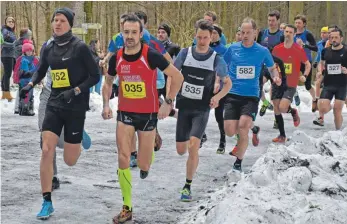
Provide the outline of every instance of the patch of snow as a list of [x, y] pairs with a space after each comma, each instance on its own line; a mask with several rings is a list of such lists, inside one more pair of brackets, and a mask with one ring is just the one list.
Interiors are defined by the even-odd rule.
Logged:
[[242, 224], [257, 223], [319, 224], [327, 223], [342, 224], [347, 224], [347, 127], [342, 131], [333, 131], [327, 132], [320, 138], [313, 138], [301, 131], [295, 131], [289, 146], [272, 144], [268, 147], [267, 152], [260, 157], [252, 167], [249, 173], [240, 175], [235, 173], [228, 176], [228, 181], [224, 187], [212, 195], [209, 200], [205, 201], [205, 205], [192, 212], [187, 220], [181, 223], [206, 223], [211, 224], [234, 223]]

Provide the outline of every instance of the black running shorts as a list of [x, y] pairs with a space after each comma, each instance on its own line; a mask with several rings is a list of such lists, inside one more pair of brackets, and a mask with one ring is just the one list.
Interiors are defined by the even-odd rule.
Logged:
[[42, 132], [47, 131], [54, 132], [57, 136], [61, 136], [62, 129], [64, 126], [64, 142], [72, 144], [78, 144], [82, 141], [86, 112], [84, 111], [72, 111], [54, 107], [47, 105], [43, 122], [42, 127]]
[[282, 99], [284, 91], [284, 88], [281, 86], [277, 86], [276, 84], [272, 84], [272, 87], [271, 100], [275, 100]]
[[287, 87], [287, 88], [284, 92], [282, 98], [290, 100], [291, 103], [293, 100], [293, 98], [296, 92], [296, 88], [292, 87]]
[[256, 97], [252, 97], [242, 96], [231, 94], [227, 94], [225, 104], [224, 120], [239, 120], [241, 116], [241, 115], [245, 115], [249, 116], [255, 121], [256, 116], [258, 112], [259, 99]]
[[151, 131], [156, 129], [158, 120], [157, 117], [157, 113], [135, 113], [131, 112], [117, 111], [117, 121], [134, 127], [136, 132], [137, 131]]
[[187, 141], [193, 136], [197, 138], [201, 139], [205, 131], [208, 122], [210, 111], [210, 109], [203, 110], [191, 109], [181, 109], [178, 111], [178, 115], [176, 127], [176, 142], [185, 142]]
[[321, 93], [320, 98], [321, 99], [329, 99], [331, 101], [334, 96], [336, 100], [340, 100], [345, 101], [346, 97], [346, 93], [347, 89], [346, 87], [338, 87], [328, 86], [324, 86]]

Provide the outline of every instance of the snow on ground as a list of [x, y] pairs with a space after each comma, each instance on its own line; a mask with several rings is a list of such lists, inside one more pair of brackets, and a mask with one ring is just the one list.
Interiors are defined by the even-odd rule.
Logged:
[[342, 223], [347, 224], [347, 127], [342, 131], [331, 131], [326, 133], [320, 138], [314, 138], [301, 131], [295, 132], [289, 146], [270, 145], [265, 154], [260, 157], [251, 168], [250, 172], [241, 177], [239, 182], [234, 181], [239, 174], [230, 171], [226, 186], [214, 194], [205, 202], [205, 206], [200, 208], [198, 212], [194, 211], [188, 220], [184, 220], [183, 223], [207, 223], [211, 224], [232, 223], [283, 223], [294, 224]]
[[[228, 174], [235, 159], [227, 154], [218, 156], [215, 152], [219, 141], [219, 132], [212, 110], [207, 130], [208, 140], [200, 152], [200, 164], [192, 185], [193, 203], [184, 203], [179, 201], [179, 192], [185, 181], [186, 156], [177, 155], [175, 147], [175, 119], [169, 118], [159, 122], [158, 128], [163, 140], [162, 149], [156, 153], [156, 159], [146, 180], [139, 179], [139, 169], [133, 169], [133, 198], [135, 223], [259, 223], [259, 219], [263, 223], [347, 223], [346, 186], [347, 157], [346, 152], [347, 142], [347, 128], [342, 132], [326, 132], [334, 129], [332, 112], [327, 115], [325, 128], [314, 126], [312, 113], [304, 113], [304, 106], [310, 111], [310, 95], [305, 106], [305, 96], [302, 96], [301, 124], [299, 128], [294, 127], [290, 116], [284, 116], [288, 136], [292, 136], [291, 145], [279, 146], [271, 144], [271, 138], [278, 136], [278, 130], [272, 129], [273, 115], [270, 111], [263, 117], [258, 117], [256, 122], [261, 128], [260, 137], [261, 141], [258, 147], [250, 145], [243, 163], [244, 174], [240, 181], [238, 176], [232, 173]], [[117, 161], [115, 135], [116, 119], [105, 121], [101, 119], [102, 101], [100, 96], [91, 94], [91, 111], [87, 113], [85, 128], [92, 138], [92, 148], [87, 151], [83, 151], [77, 165], [69, 168], [63, 161], [62, 149], [57, 149], [58, 175], [61, 181], [61, 188], [53, 193], [55, 213], [47, 223], [94, 223], [111, 223], [112, 217], [118, 213], [122, 203], [116, 172], [118, 166]], [[35, 218], [42, 202], [40, 189], [39, 170], [40, 153], [37, 117], [24, 117], [13, 114], [14, 102], [1, 101], [1, 211], [2, 223], [11, 224], [30, 223], [43, 223]], [[235, 144], [235, 138], [227, 138], [227, 153]], [[39, 101], [39, 89], [35, 89], [35, 106], [37, 111]], [[111, 101], [115, 112], [117, 99]], [[347, 120], [346, 112], [343, 119]]]

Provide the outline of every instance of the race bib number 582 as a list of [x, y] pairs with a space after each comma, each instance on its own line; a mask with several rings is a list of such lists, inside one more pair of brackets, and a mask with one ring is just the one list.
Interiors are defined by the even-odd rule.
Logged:
[[327, 66], [328, 74], [334, 75], [339, 74], [341, 74], [342, 73], [341, 64], [328, 64]]
[[68, 70], [66, 69], [60, 69], [58, 70], [51, 70], [52, 81], [53, 83], [52, 87], [54, 88], [58, 88], [69, 87], [70, 85]]
[[186, 82], [184, 82], [182, 86], [182, 92], [181, 90], [182, 96], [183, 96], [187, 98], [192, 99], [201, 100], [203, 96], [204, 86], [200, 86], [191, 84]]
[[138, 99], [145, 98], [146, 96], [146, 92], [145, 83], [143, 82], [127, 82], [123, 81], [121, 85], [122, 87], [123, 97], [133, 99]]
[[255, 66], [237, 66], [237, 79], [254, 79], [255, 77]]

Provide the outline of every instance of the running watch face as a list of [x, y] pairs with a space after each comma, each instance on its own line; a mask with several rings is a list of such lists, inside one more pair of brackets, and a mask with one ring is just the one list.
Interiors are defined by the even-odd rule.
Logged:
[[165, 102], [168, 104], [172, 104], [173, 100], [171, 99], [169, 99], [165, 98]]

